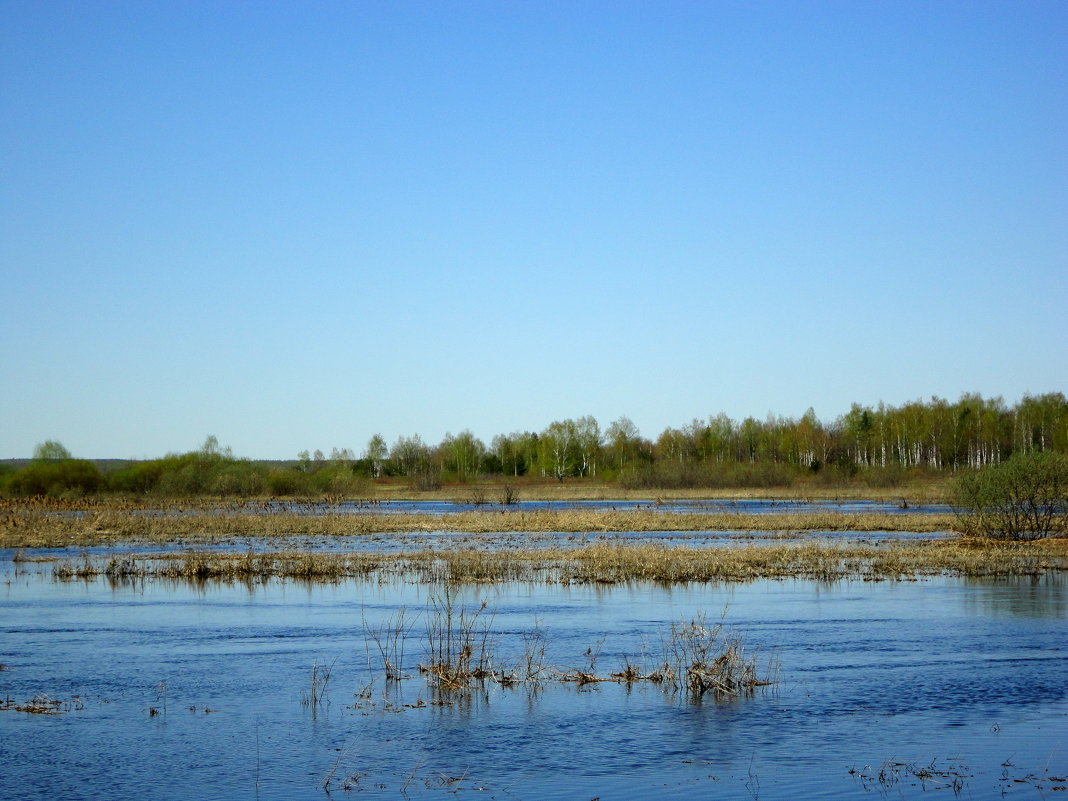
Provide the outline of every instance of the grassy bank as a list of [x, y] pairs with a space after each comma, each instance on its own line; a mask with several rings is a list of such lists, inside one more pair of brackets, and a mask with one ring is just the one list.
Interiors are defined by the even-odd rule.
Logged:
[[661, 512], [654, 509], [618, 510], [522, 510], [511, 507], [496, 507], [438, 515], [328, 512], [312, 515], [284, 512], [258, 513], [234, 508], [183, 510], [175, 509], [165, 515], [121, 505], [94, 504], [78, 510], [49, 504], [20, 504], [9, 502], [0, 507], [0, 548], [85, 546], [124, 542], [162, 543], [203, 542], [235, 537], [290, 538], [304, 536], [342, 536], [439, 531], [479, 533], [502, 532], [530, 533], [551, 532], [574, 533], [680, 531], [889, 531], [932, 532], [953, 530], [957, 521], [952, 514], [895, 515], [886, 513], [790, 512], [779, 514]]

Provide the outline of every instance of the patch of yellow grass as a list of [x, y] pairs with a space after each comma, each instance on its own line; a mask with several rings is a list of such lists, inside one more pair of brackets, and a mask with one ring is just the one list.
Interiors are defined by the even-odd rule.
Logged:
[[82, 578], [104, 574], [113, 578], [148, 577], [237, 580], [283, 577], [317, 581], [391, 576], [426, 582], [493, 583], [515, 581], [612, 584], [634, 581], [666, 583], [705, 582], [742, 582], [760, 579], [870, 580], [907, 579], [939, 574], [978, 577], [1043, 574], [1068, 570], [1068, 548], [1064, 539], [1017, 543], [990, 540], [956, 539], [912, 542], [890, 542], [879, 545], [815, 542], [702, 548], [641, 544], [600, 543], [572, 549], [554, 547], [541, 549], [421, 551], [401, 553], [328, 553], [309, 551], [284, 551], [240, 554], [197, 551], [165, 555], [125, 555], [103, 560], [58, 561], [52, 570], [59, 579]]
[[674, 513], [648, 509], [626, 510], [521, 510], [511, 507], [455, 512], [441, 515], [421, 514], [346, 513], [302, 514], [283, 512], [258, 513], [232, 510], [152, 513], [130, 508], [95, 506], [76, 512], [43, 508], [11, 508], [0, 520], [0, 548], [85, 546], [123, 542], [171, 543], [176, 542], [207, 542], [234, 537], [288, 538], [298, 536], [338, 536], [441, 531], [480, 533], [502, 532], [565, 533], [684, 531], [897, 531], [920, 532], [951, 531], [958, 523], [950, 514], [912, 514], [848, 513], [829, 511], [764, 514], [734, 513]]
[[789, 486], [765, 488], [688, 488], [628, 489], [615, 484], [586, 479], [562, 482], [521, 479], [514, 481], [505, 480], [489, 483], [444, 486], [436, 490], [422, 491], [400, 484], [375, 485], [375, 496], [382, 500], [427, 500], [467, 502], [476, 492], [494, 500], [506, 484], [514, 489], [521, 500], [571, 501], [590, 500], [618, 500], [649, 501], [662, 500], [747, 499], [812, 500], [865, 500], [923, 502], [943, 502], [946, 496], [947, 481], [939, 477], [906, 482], [897, 487], [871, 487], [863, 483], [831, 485], [801, 482]]

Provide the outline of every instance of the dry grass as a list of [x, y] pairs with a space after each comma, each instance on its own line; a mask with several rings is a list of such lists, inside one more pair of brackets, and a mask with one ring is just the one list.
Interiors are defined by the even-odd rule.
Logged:
[[404, 657], [406, 640], [414, 624], [406, 620], [407, 609], [403, 607], [384, 623], [374, 627], [364, 620], [365, 643], [367, 648], [368, 666], [372, 663], [370, 643], [374, 643], [387, 682], [400, 681], [407, 677], [404, 670]]
[[672, 623], [666, 636], [661, 634], [661, 655], [654, 669], [643, 666], [643, 658], [623, 657], [621, 670], [607, 675], [599, 675], [596, 670], [601, 644], [586, 651], [587, 666], [556, 673], [558, 680], [582, 685], [605, 682], [614, 682], [630, 685], [641, 682], [656, 684], [673, 693], [683, 693], [691, 702], [699, 702], [707, 694], [720, 698], [755, 695], [756, 690], [776, 683], [780, 669], [777, 659], [768, 659], [762, 674], [758, 657], [748, 652], [741, 636], [726, 629], [722, 621], [711, 625], [702, 612], [688, 621]]
[[427, 660], [418, 669], [441, 689], [452, 690], [468, 687], [472, 683], [498, 678], [493, 663], [493, 650], [490, 637], [492, 615], [485, 615], [489, 603], [484, 601], [474, 610], [457, 603], [453, 584], [446, 584], [440, 594], [432, 596], [430, 600], [431, 609], [426, 622]]
[[39, 693], [27, 702], [20, 704], [9, 697], [0, 700], [0, 711], [13, 710], [29, 714], [46, 715], [57, 715], [74, 710], [84, 709], [84, 703], [82, 697], [78, 695], [71, 696], [70, 700], [56, 699], [44, 694]]
[[925, 575], [943, 574], [965, 576], [1037, 575], [1049, 571], [1062, 571], [1068, 567], [1068, 552], [1063, 543], [1050, 542], [1031, 548], [996, 542], [954, 539], [916, 542], [889, 542], [882, 545], [815, 543], [757, 545], [721, 549], [666, 548], [654, 545], [623, 548], [601, 545], [590, 546], [582, 556], [583, 571], [574, 576], [577, 580], [598, 581], [622, 581], [640, 578], [661, 582], [700, 581], [746, 581], [761, 578], [804, 578], [822, 580], [857, 578], [872, 580], [912, 578]]
[[[511, 667], [497, 665], [497, 633], [492, 630], [493, 615], [486, 600], [461, 603], [456, 584], [446, 583], [429, 600], [424, 620], [426, 658], [417, 668], [436, 691], [464, 693], [492, 682], [509, 687], [523, 685], [535, 692], [548, 680], [582, 685], [603, 682], [629, 684], [648, 682], [697, 702], [708, 693], [718, 698], [754, 695], [756, 689], [776, 682], [779, 670], [777, 659], [769, 659], [762, 674], [757, 656], [747, 652], [741, 636], [726, 629], [722, 621], [710, 625], [703, 614], [672, 625], [667, 633], [660, 633], [661, 652], [652, 670], [645, 666], [645, 648], [641, 657], [623, 656], [623, 670], [602, 676], [596, 670], [604, 639], [584, 652], [585, 666], [561, 670], [546, 663], [547, 634], [536, 621], [533, 629], [518, 634], [523, 643], [523, 655]], [[370, 639], [377, 644], [387, 682], [406, 678], [402, 643], [414, 625], [405, 623], [403, 612], [380, 629], [365, 629]]]
[[726, 630], [722, 621], [711, 625], [702, 613], [690, 620], [672, 624], [664, 645], [664, 658], [661, 668], [653, 674], [653, 679], [671, 683], [676, 690], [684, 690], [693, 701], [709, 693], [717, 697], [752, 695], [757, 688], [771, 685], [778, 672], [778, 664], [773, 659], [762, 676], [759, 672], [758, 658], [748, 653], [741, 636]]
[[665, 583], [694, 582], [735, 582], [769, 578], [803, 578], [829, 581], [848, 577], [873, 580], [907, 578], [940, 574], [971, 576], [1036, 575], [1049, 571], [1062, 571], [1068, 567], [1068, 551], [1061, 540], [1023, 546], [992, 541], [891, 542], [884, 545], [841, 545], [826, 543], [791, 543], [722, 548], [667, 547], [654, 544], [627, 545], [600, 543], [573, 550], [556, 549], [508, 552], [460, 551], [442, 555], [438, 560], [444, 580], [478, 582], [522, 579], [611, 584], [638, 580]]
[[277, 577], [316, 581], [336, 581], [350, 578], [383, 580], [396, 577], [428, 583], [495, 583], [511, 581], [614, 584], [635, 581], [667, 583], [702, 582], [744, 582], [759, 579], [869, 580], [910, 579], [932, 575], [983, 577], [1041, 574], [1068, 570], [1068, 539], [1018, 543], [989, 540], [957, 539], [929, 541], [893, 541], [882, 544], [778, 543], [715, 548], [669, 547], [663, 545], [599, 543], [585, 547], [501, 550], [460, 549], [440, 552], [414, 551], [403, 553], [327, 553], [308, 551], [247, 552], [243, 554], [190, 551], [181, 554], [116, 556], [109, 559], [80, 559], [56, 562], [52, 573], [61, 580], [105, 575], [115, 580], [135, 578], [162, 578], [195, 580], [253, 581]]
[[344, 536], [407, 532], [445, 531], [477, 533], [514, 532], [563, 532], [568, 533], [686, 531], [890, 531], [929, 532], [954, 530], [958, 522], [952, 514], [893, 514], [845, 513], [832, 511], [761, 514], [721, 512], [707, 513], [674, 513], [647, 509], [625, 510], [524, 510], [502, 507], [440, 515], [422, 514], [344, 513], [302, 514], [289, 512], [257, 513], [228, 509], [213, 512], [176, 510], [164, 515], [130, 508], [98, 506], [77, 511], [8, 504], [0, 518], [0, 548], [85, 546], [126, 542], [149, 543], [199, 543], [235, 537], [285, 538], [303, 536]]
[[94, 561], [86, 557], [74, 562], [57, 562], [53, 568], [53, 575], [60, 579], [89, 577], [103, 575], [115, 580], [138, 578], [157, 578], [191, 580], [253, 581], [273, 578], [289, 578], [310, 581], [335, 581], [345, 578], [363, 578], [379, 572], [388, 572], [397, 565], [397, 559], [373, 554], [347, 554], [288, 551], [258, 553], [250, 551], [242, 554], [205, 552], [193, 550], [178, 554], [153, 554], [117, 556]]
[[813, 500], [869, 500], [923, 502], [943, 502], [946, 496], [947, 479], [930, 478], [907, 482], [895, 487], [873, 487], [860, 483], [826, 485], [803, 481], [787, 487], [757, 488], [685, 488], [631, 489], [590, 479], [559, 481], [521, 479], [482, 484], [444, 486], [432, 491], [416, 491], [404, 484], [376, 484], [375, 497], [381, 500], [414, 500], [465, 501], [476, 488], [482, 490], [487, 497], [496, 498], [504, 486], [508, 486], [524, 500], [576, 501], [581, 500], [645, 500], [756, 499]]

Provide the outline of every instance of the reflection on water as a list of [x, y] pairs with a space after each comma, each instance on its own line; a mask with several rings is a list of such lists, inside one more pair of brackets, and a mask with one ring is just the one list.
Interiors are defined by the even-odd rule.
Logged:
[[[598, 649], [598, 672], [617, 670], [623, 658], [656, 654], [666, 625], [703, 611], [726, 620], [754, 650], [777, 657], [784, 671], [776, 689], [754, 698], [692, 704], [650, 685], [491, 686], [465, 695], [435, 693], [417, 673], [424, 647], [428, 586], [354, 581], [329, 586], [272, 581], [257, 585], [73, 582], [8, 571], [0, 581], [0, 696], [22, 702], [41, 692], [58, 699], [80, 696], [85, 708], [51, 716], [0, 710], [0, 748], [6, 787], [25, 799], [90, 797], [322, 799], [326, 778], [331, 797], [448, 797], [452, 795], [521, 799], [644, 798], [922, 797], [955, 770], [965, 797], [1039, 798], [1068, 773], [1068, 710], [1064, 577], [983, 581], [949, 578], [912, 583], [764, 581], [726, 587], [645, 585], [598, 587], [525, 584], [462, 588], [462, 603], [490, 602], [492, 643], [502, 664], [523, 658], [524, 635], [539, 625], [546, 633], [547, 662], [562, 669], [583, 665], [587, 650]], [[405, 670], [414, 677], [393, 685], [383, 682], [364, 631], [390, 622], [402, 607], [408, 610]], [[334, 664], [321, 707], [302, 705], [315, 664]], [[927, 784], [915, 774], [933, 764]]]
[[975, 605], [975, 613], [1014, 618], [1068, 618], [1068, 580], [1063, 573], [1050, 573], [1041, 577], [1025, 576], [1008, 577], [1003, 580], [995, 582], [973, 580], [966, 582], [972, 591], [965, 596], [967, 602]]

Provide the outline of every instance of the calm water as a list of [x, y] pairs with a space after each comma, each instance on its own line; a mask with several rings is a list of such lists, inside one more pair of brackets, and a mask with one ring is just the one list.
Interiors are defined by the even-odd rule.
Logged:
[[[21, 703], [41, 692], [70, 703], [70, 710], [54, 717], [0, 710], [0, 760], [4, 798], [324, 799], [323, 779], [332, 774], [329, 797], [559, 799], [881, 797], [1044, 798], [1068, 776], [1068, 585], [1063, 576], [1007, 581], [929, 580], [921, 582], [760, 582], [735, 586], [619, 587], [517, 585], [463, 590], [465, 603], [487, 602], [500, 662], [518, 659], [525, 634], [540, 624], [546, 635], [549, 662], [562, 668], [584, 666], [584, 651], [601, 647], [597, 672], [617, 670], [622, 657], [655, 650], [666, 625], [705, 610], [715, 620], [722, 614], [748, 645], [782, 662], [777, 689], [748, 699], [693, 704], [652, 687], [546, 685], [541, 692], [495, 687], [463, 697], [437, 697], [418, 675], [391, 688], [377, 677], [365, 699], [356, 696], [379, 672], [369, 668], [366, 629], [394, 618], [404, 606], [413, 624], [404, 662], [412, 673], [422, 657], [428, 586], [403, 584], [271, 582], [260, 586], [51, 581], [47, 565], [16, 574], [7, 562], [0, 579], [0, 695]], [[304, 704], [315, 662], [334, 665], [320, 708]]]

